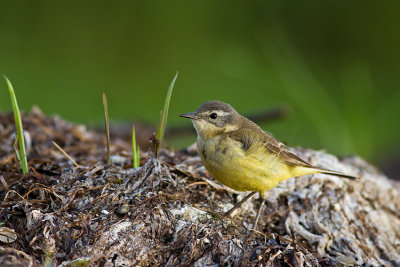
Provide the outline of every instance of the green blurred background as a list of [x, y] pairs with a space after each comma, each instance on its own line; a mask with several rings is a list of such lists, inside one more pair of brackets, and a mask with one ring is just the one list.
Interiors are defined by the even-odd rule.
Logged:
[[[278, 138], [292, 145], [321, 149], [340, 155], [357, 154], [383, 167], [400, 165], [397, 155], [400, 151], [400, 93], [398, 89], [400, 84], [400, 1], [201, 1], [0, 1], [0, 72], [7, 75], [14, 85], [21, 109], [27, 111], [36, 104], [47, 114], [59, 114], [66, 119], [78, 122], [102, 124], [103, 113], [100, 93], [107, 92], [111, 120], [130, 120], [134, 118], [153, 123], [157, 123], [168, 85], [178, 69], [179, 75], [171, 101], [169, 125], [182, 125], [190, 123], [178, 117], [180, 113], [192, 111], [206, 100], [217, 99], [230, 103], [241, 113], [253, 113], [282, 105], [289, 105], [293, 111], [289, 117], [264, 126]], [[12, 110], [5, 82], [0, 82], [0, 110]]]

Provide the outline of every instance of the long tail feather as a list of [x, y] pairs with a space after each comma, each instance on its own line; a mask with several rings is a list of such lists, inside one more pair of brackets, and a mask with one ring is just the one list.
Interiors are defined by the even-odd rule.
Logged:
[[355, 180], [358, 179], [360, 178], [352, 175], [345, 174], [340, 172], [328, 170], [322, 169], [316, 169], [321, 173], [331, 175], [342, 177]]

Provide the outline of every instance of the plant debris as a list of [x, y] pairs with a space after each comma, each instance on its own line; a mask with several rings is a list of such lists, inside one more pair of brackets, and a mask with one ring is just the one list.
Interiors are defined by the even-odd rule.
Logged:
[[[354, 181], [321, 174], [289, 179], [268, 192], [265, 209], [260, 219], [261, 231], [249, 231], [259, 203], [255, 197], [249, 200], [228, 219], [219, 216], [247, 194], [227, 188], [213, 180], [202, 165], [199, 156], [190, 150], [175, 151], [160, 149], [157, 159], [152, 152], [141, 153], [141, 168], [132, 168], [131, 145], [123, 140], [111, 138], [112, 165], [107, 164], [106, 139], [104, 134], [88, 130], [83, 126], [66, 122], [56, 116], [46, 117], [36, 107], [30, 114], [22, 116], [25, 132], [31, 138], [26, 147], [31, 172], [23, 176], [14, 151], [15, 129], [12, 114], [0, 114], [0, 225], [16, 232], [16, 240], [10, 244], [0, 243], [0, 265], [7, 264], [25, 266], [40, 265], [47, 262], [63, 266], [132, 266], [164, 265], [171, 266], [321, 266], [373, 265], [400, 266], [400, 185], [388, 179], [360, 158], [350, 157], [340, 160], [330, 154], [304, 149], [295, 150], [313, 165], [359, 176], [360, 180]], [[76, 167], [52, 144], [53, 140], [80, 165]]]
[[6, 227], [0, 227], [0, 242], [6, 243], [6, 244], [14, 242], [17, 238], [17, 235], [16, 235], [14, 230]]

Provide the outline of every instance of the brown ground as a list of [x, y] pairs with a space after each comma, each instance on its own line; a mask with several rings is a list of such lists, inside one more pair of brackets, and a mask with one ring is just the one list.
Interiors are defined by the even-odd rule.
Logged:
[[[66, 266], [128, 266], [132, 265], [209, 266], [338, 266], [357, 264], [400, 266], [400, 185], [386, 178], [359, 158], [349, 158], [339, 161], [332, 155], [298, 148], [298, 153], [315, 165], [361, 176], [361, 180], [353, 181], [322, 175], [309, 176], [288, 180], [269, 192], [265, 210], [261, 218], [260, 231], [250, 231], [258, 203], [257, 199], [249, 200], [234, 216], [232, 221], [220, 219], [219, 214], [244, 196], [213, 181], [204, 168], [195, 152], [161, 150], [157, 159], [150, 153], [142, 153], [141, 168], [132, 169], [130, 144], [120, 139], [112, 141], [113, 164], [106, 165], [105, 134], [88, 131], [83, 127], [66, 122], [57, 117], [48, 117], [36, 110], [23, 117], [23, 125], [31, 140], [27, 144], [30, 173], [22, 176], [14, 151], [14, 120], [12, 114], [0, 114], [0, 179], [0, 223], [17, 233], [16, 242], [0, 244], [0, 266], [15, 266], [42, 265], [46, 262]], [[77, 168], [52, 145], [51, 140], [57, 143], [82, 166]]]

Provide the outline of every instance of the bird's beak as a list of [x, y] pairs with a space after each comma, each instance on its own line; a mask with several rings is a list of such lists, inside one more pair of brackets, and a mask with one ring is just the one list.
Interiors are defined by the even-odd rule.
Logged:
[[195, 114], [195, 112], [190, 112], [192, 113], [188, 113], [180, 114], [179, 116], [184, 118], [188, 118], [193, 120], [197, 120], [201, 118], [201, 117]]

